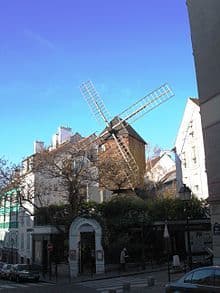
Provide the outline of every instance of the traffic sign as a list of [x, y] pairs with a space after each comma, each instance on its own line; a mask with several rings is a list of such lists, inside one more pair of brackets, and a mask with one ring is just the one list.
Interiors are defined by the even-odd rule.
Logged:
[[53, 244], [52, 243], [48, 243], [47, 246], [47, 248], [49, 252], [53, 251]]

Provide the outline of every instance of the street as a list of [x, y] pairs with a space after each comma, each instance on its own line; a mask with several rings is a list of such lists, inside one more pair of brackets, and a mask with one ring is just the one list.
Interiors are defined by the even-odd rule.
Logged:
[[90, 288], [86, 288], [73, 284], [60, 284], [44, 282], [32, 283], [17, 283], [9, 281], [4, 280], [0, 280], [0, 292], [15, 293], [31, 292], [32, 293], [51, 293], [49, 292], [58, 293], [63, 292], [67, 293], [74, 292], [85, 293], [92, 292], [90, 293], [97, 292], [95, 289]]
[[[5, 280], [0, 280], [0, 292], [25, 292], [38, 293], [42, 292], [65, 293], [75, 292], [84, 293], [91, 293], [95, 292], [100, 293], [108, 293], [110, 289], [115, 289], [117, 293], [123, 292], [123, 284], [130, 283], [131, 288], [130, 292], [137, 293], [148, 292], [157, 293], [164, 292], [164, 286], [167, 282], [167, 271], [163, 270], [163, 271], [126, 276], [87, 281], [62, 284], [64, 283], [57, 283], [43, 282], [41, 281], [37, 283], [27, 282], [21, 283], [17, 283]], [[148, 287], [148, 278], [152, 276], [155, 280], [155, 285], [151, 287]], [[182, 274], [176, 274], [171, 276], [171, 281], [178, 279]]]
[[[164, 287], [167, 282], [168, 278], [167, 272], [168, 271], [164, 270], [163, 271], [133, 275], [127, 276], [123, 276], [109, 279], [105, 279], [93, 281], [89, 281], [77, 283], [81, 288], [82, 285], [82, 287], [90, 289], [95, 289], [100, 293], [108, 293], [110, 289], [115, 289], [118, 293], [123, 292], [123, 284], [130, 283], [131, 292], [164, 292]], [[151, 287], [148, 286], [148, 279], [150, 278], [153, 277], [155, 281], [155, 285]], [[181, 275], [182, 277], [183, 273], [179, 273], [171, 276], [171, 281], [178, 279]], [[89, 291], [87, 292], [91, 292], [93, 291]]]

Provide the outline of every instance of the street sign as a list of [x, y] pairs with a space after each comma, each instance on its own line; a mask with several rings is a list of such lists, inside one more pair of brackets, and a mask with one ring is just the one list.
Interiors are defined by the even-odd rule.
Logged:
[[52, 243], [48, 243], [47, 246], [47, 248], [49, 252], [53, 251], [53, 244]]
[[171, 236], [169, 236], [168, 226], [167, 228], [167, 223], [165, 223], [164, 232], [163, 237], [167, 239]]

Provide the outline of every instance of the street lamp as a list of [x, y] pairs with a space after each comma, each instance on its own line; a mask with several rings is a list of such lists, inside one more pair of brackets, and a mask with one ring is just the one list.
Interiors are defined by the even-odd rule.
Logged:
[[180, 193], [180, 198], [187, 203], [187, 205], [184, 209], [184, 212], [186, 212], [186, 225], [187, 239], [187, 243], [188, 265], [191, 271], [192, 267], [192, 255], [191, 248], [190, 235], [189, 218], [190, 220], [188, 204], [190, 199], [191, 199], [191, 195], [192, 193], [189, 187], [188, 188], [185, 184], [180, 188], [179, 195]]
[[180, 196], [180, 199], [187, 201], [189, 201], [191, 198], [191, 193], [192, 195], [191, 189], [187, 186], [185, 185], [187, 184], [182, 184], [184, 185], [180, 188], [179, 192]]
[[170, 237], [167, 225], [167, 221], [165, 221], [164, 232], [163, 236], [166, 242], [167, 254], [167, 264], [168, 278], [168, 282], [170, 282], [170, 249], [169, 245], [170, 243]]
[[12, 235], [10, 240], [11, 248], [11, 262], [13, 265], [14, 261], [14, 251], [13, 253], [14, 247], [13, 249], [14, 242], [14, 238], [13, 240]]

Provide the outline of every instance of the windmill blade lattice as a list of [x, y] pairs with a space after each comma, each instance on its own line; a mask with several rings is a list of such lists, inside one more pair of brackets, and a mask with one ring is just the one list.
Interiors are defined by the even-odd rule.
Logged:
[[109, 122], [111, 118], [105, 106], [103, 101], [97, 92], [91, 81], [87, 81], [83, 83], [82, 83], [80, 87], [81, 92], [87, 102], [89, 106], [91, 111], [97, 120], [99, 122], [104, 120], [105, 124], [108, 126], [109, 126]]
[[174, 95], [168, 84], [165, 84], [153, 91], [143, 98], [139, 100], [131, 106], [125, 110], [119, 115], [118, 115], [122, 120], [121, 124], [124, 121], [129, 121], [129, 123], [131, 123], [135, 121], [161, 104], [173, 97]]
[[138, 181], [138, 174], [139, 168], [132, 154], [127, 146], [120, 137], [116, 137], [113, 133], [112, 135], [113, 139], [114, 139], [117, 146], [118, 152], [122, 157], [125, 161], [128, 167], [128, 171], [130, 171], [126, 173], [128, 181], [132, 189], [133, 189], [135, 185]]
[[126, 128], [127, 122], [131, 123], [155, 108], [164, 102], [170, 99], [174, 95], [167, 83], [152, 92], [143, 98], [139, 100], [120, 114], [117, 122], [113, 125], [112, 125], [110, 116], [102, 100], [97, 92], [94, 87], [91, 81], [85, 81], [80, 87], [81, 92], [88, 104], [91, 110], [95, 117], [99, 122], [104, 120], [107, 127], [106, 131], [101, 134], [97, 139], [101, 143], [103, 143], [107, 137], [111, 136], [114, 140], [116, 144], [119, 153], [122, 157], [126, 163], [129, 171], [127, 175], [129, 184], [133, 188], [135, 183], [138, 178], [139, 168], [137, 164], [135, 159], [129, 149], [129, 148], [123, 141], [116, 133], [122, 128]]

